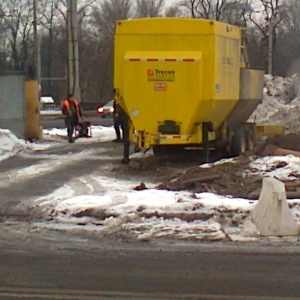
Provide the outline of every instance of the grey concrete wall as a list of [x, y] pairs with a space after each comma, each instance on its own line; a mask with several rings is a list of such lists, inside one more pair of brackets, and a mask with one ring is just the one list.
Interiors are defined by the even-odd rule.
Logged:
[[19, 138], [24, 138], [26, 126], [26, 120], [25, 87], [25, 79], [24, 75], [7, 75], [3, 76], [0, 76], [0, 129], [9, 129], [13, 133]]

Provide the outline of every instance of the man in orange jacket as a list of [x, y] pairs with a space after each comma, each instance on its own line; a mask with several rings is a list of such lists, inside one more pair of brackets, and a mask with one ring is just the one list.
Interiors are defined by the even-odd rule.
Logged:
[[67, 126], [67, 132], [69, 144], [74, 142], [73, 135], [76, 125], [78, 125], [82, 117], [82, 112], [79, 104], [77, 100], [76, 101], [72, 94], [71, 93], [70, 95], [68, 95], [67, 99], [62, 102], [62, 106], [61, 109], [64, 116], [65, 122], [66, 128]]

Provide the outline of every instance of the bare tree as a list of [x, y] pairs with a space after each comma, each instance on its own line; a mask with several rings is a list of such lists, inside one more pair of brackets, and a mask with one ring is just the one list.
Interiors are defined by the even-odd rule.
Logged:
[[5, 50], [6, 49], [8, 48], [7, 37], [8, 32], [6, 26], [2, 25], [1, 25], [4, 18], [8, 17], [7, 16], [6, 12], [3, 10], [2, 3], [0, 3], [0, 67], [1, 71], [6, 71], [8, 68], [8, 61], [9, 59]]
[[[113, 96], [113, 57], [114, 39], [115, 27], [118, 20], [125, 20], [132, 17], [132, 13], [133, 1], [129, 0], [106, 0], [101, 2], [99, 6], [95, 8], [91, 14], [91, 21], [89, 25], [91, 32], [88, 43], [90, 46], [85, 57], [81, 59], [86, 61], [85, 66], [89, 65], [89, 70], [83, 71], [87, 73], [86, 88], [85, 92], [86, 98], [99, 99], [104, 102], [112, 98]], [[87, 62], [92, 57], [95, 59], [87, 63]], [[92, 87], [92, 91], [88, 90], [87, 87]], [[80, 64], [84, 64], [82, 60]]]
[[[42, 80], [42, 92], [53, 96], [56, 101], [65, 96], [67, 89], [66, 79], [63, 79], [67, 73], [68, 56], [67, 43], [67, 0], [40, 0], [38, 3], [38, 13], [41, 36], [41, 40], [42, 76], [48, 80]], [[84, 32], [86, 25], [86, 21], [89, 17], [92, 10], [91, 7], [96, 0], [90, 0], [88, 1], [78, 1], [78, 13], [80, 52], [80, 56], [82, 56], [85, 48], [84, 46], [83, 37], [87, 34]], [[80, 84], [84, 84], [84, 79], [83, 79]]]
[[99, 7], [94, 10], [92, 14], [94, 21], [95, 29], [102, 39], [110, 38], [112, 41], [114, 33], [117, 20], [125, 20], [132, 16], [131, 12], [132, 6], [132, 0], [104, 0], [99, 6]]
[[2, 6], [2, 10], [6, 11], [7, 16], [3, 18], [2, 26], [5, 28], [6, 32], [5, 36], [7, 40], [6, 46], [10, 48], [6, 51], [6, 55], [10, 57], [9, 60], [7, 56], [7, 64], [10, 70], [24, 70], [27, 64], [33, 62], [28, 62], [30, 52], [32, 48], [32, 37], [31, 33], [32, 27], [32, 6], [30, 0], [11, 0], [8, 2], [3, 2]]
[[225, 5], [226, 1], [227, 0], [218, 0], [215, 4], [214, 1], [206, 0], [187, 0], [189, 1], [184, 1], [183, 0], [182, 5], [187, 7], [190, 11], [191, 14], [193, 18], [197, 18], [212, 19], [219, 20]]
[[187, 10], [193, 18], [198, 18], [211, 19], [219, 21], [224, 21], [229, 22], [233, 24], [240, 20], [243, 16], [244, 10], [251, 4], [251, 0], [181, 0], [181, 6]]
[[249, 18], [259, 31], [262, 35], [262, 39], [268, 52], [265, 63], [265, 68], [268, 72], [272, 73], [273, 65], [273, 59], [274, 49], [276, 48], [277, 36], [277, 32], [279, 25], [285, 17], [285, 12], [283, 4], [283, 0], [259, 0], [260, 4], [260, 9], [256, 9], [251, 11], [249, 15]]
[[280, 14], [280, 6], [281, 0], [259, 0], [260, 2], [260, 8], [255, 9], [250, 12], [249, 17], [251, 21], [257, 28], [261, 33], [266, 40], [268, 39], [270, 32], [270, 25], [271, 25], [270, 21], [273, 20], [272, 29], [273, 29], [274, 37], [276, 37], [276, 28], [283, 18]]
[[164, 0], [136, 0], [137, 10], [136, 16], [139, 18], [147, 18], [158, 17], [163, 15], [163, 11], [165, 2]]
[[65, 39], [66, 33], [60, 38], [60, 30], [57, 30], [62, 26], [59, 24], [64, 24], [64, 19], [59, 8], [61, 0], [40, 0], [37, 7], [38, 9], [38, 16], [39, 18], [38, 22], [40, 34], [39, 40], [40, 38], [41, 52], [41, 65], [42, 67], [41, 72], [42, 78], [48, 78], [41, 81], [42, 87], [42, 93], [50, 95], [56, 100], [57, 96], [57, 82], [52, 80], [54, 78], [66, 76], [65, 71], [66, 68], [57, 66], [56, 63], [58, 61], [62, 61], [61, 57], [66, 57], [66, 47], [57, 47], [57, 43], [60, 43], [59, 39]]
[[299, 37], [300, 35], [300, 20], [299, 16], [300, 12], [300, 1], [296, 0], [285, 0], [282, 5], [282, 7], [286, 13], [283, 22], [286, 26], [286, 28], [289, 28], [292, 33], [295, 37]]
[[173, 5], [175, 6], [166, 7], [164, 11], [164, 17], [180, 17], [184, 15], [184, 13], [180, 7], [179, 5]]
[[245, 0], [243, 1], [235, 1], [227, 2], [222, 12], [222, 14], [220, 20], [228, 23], [238, 25], [243, 27], [247, 27], [247, 14], [252, 11], [252, 0]]
[[285, 0], [280, 8], [281, 12], [282, 20], [277, 28], [276, 35], [276, 46], [274, 50], [275, 52], [274, 68], [277, 73], [287, 76], [300, 72], [299, 50], [300, 46], [300, 21], [299, 17], [300, 13], [300, 2], [296, 0]]

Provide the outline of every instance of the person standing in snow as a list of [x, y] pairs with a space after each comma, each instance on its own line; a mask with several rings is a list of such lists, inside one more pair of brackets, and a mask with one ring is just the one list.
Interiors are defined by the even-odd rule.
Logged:
[[[114, 100], [114, 104], [113, 106], [114, 110], [113, 114], [114, 124], [114, 128], [116, 133], [116, 137], [118, 137], [113, 141], [116, 142], [122, 142], [124, 138], [124, 121], [126, 116], [125, 113], [121, 107]], [[121, 133], [122, 130], [122, 135]]]
[[62, 102], [62, 108], [61, 106], [62, 113], [64, 117], [65, 123], [67, 130], [67, 134], [69, 143], [73, 143], [74, 142], [73, 135], [75, 128], [79, 123], [82, 117], [82, 112], [80, 106], [78, 102], [73, 96], [71, 93], [70, 95], [68, 95], [67, 99]]

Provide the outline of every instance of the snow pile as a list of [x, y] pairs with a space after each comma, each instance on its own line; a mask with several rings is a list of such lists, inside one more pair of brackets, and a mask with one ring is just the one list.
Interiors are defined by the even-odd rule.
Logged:
[[40, 226], [55, 229], [72, 229], [81, 224], [81, 230], [97, 232], [98, 235], [130, 236], [142, 241], [158, 238], [165, 238], [177, 240], [203, 240], [214, 241], [228, 239], [228, 235], [233, 235], [241, 241], [248, 241], [259, 237], [250, 219], [249, 214], [255, 204], [243, 199], [230, 199], [209, 193], [193, 194], [185, 192], [173, 192], [157, 190], [131, 191], [130, 190], [117, 193], [109, 192], [102, 196], [79, 196], [70, 198], [71, 191], [66, 186], [63, 191], [57, 191], [53, 194], [35, 200], [31, 207], [43, 212], [50, 222], [38, 224]]
[[295, 75], [291, 77], [284, 78], [284, 77], [268, 75], [268, 74], [264, 76], [264, 92], [265, 96], [278, 98], [281, 101], [286, 102], [290, 101], [296, 96], [295, 93], [295, 85], [297, 76]]
[[25, 141], [20, 140], [8, 130], [6, 129], [0, 129], [0, 161], [8, 158], [13, 156], [19, 152], [27, 148], [27, 143], [26, 145]]
[[[158, 238], [165, 238], [174, 240], [231, 241], [249, 242], [269, 240], [260, 236], [251, 220], [250, 213], [255, 206], [257, 202], [243, 199], [229, 198], [210, 193], [201, 193], [175, 192], [156, 190], [132, 191], [124, 191], [117, 193], [111, 191], [101, 196], [91, 195], [71, 197], [72, 191], [66, 186], [62, 190], [36, 200], [30, 204], [30, 209], [40, 213], [42, 211], [48, 222], [36, 222], [36, 226], [50, 229], [59, 230], [83, 231], [96, 233], [98, 237], [104, 236], [131, 237], [141, 241], [146, 241]], [[300, 223], [300, 200], [288, 200], [293, 215], [296, 221]], [[103, 184], [104, 179], [100, 182]]]
[[273, 177], [284, 182], [295, 181], [300, 177], [300, 172], [299, 168], [300, 164], [300, 158], [290, 155], [285, 156], [272, 156], [260, 157], [249, 163], [249, 170], [246, 171], [247, 174], [259, 174], [265, 177]]
[[257, 108], [249, 119], [250, 122], [254, 122], [260, 125], [280, 125], [285, 127], [285, 133], [296, 133], [300, 131], [300, 97], [298, 97], [299, 93], [299, 78], [295, 75], [291, 77], [285, 78], [278, 76], [265, 75], [264, 94], [263, 101]]

